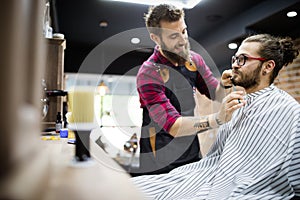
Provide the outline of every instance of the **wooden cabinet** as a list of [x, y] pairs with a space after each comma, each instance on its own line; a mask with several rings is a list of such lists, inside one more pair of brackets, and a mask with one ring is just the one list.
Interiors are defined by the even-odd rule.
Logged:
[[[46, 82], [47, 90], [64, 90], [64, 53], [66, 46], [66, 41], [63, 39], [47, 39], [46, 67], [44, 75], [44, 79]], [[66, 97], [60, 96], [49, 96], [49, 105], [48, 112], [46, 116], [42, 122], [42, 127], [43, 129], [51, 127], [55, 127], [55, 124], [57, 112], [61, 112], [63, 115], [63, 102]]]

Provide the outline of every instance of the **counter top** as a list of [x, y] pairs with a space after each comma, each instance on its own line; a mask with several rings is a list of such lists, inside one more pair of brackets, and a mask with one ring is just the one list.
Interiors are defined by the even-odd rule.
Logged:
[[49, 170], [49, 180], [47, 189], [44, 198], [45, 200], [68, 199], [88, 200], [99, 199], [103, 200], [107, 199], [111, 200], [116, 199], [143, 199], [142, 195], [132, 184], [129, 179], [129, 175], [112, 159], [96, 144], [92, 134], [91, 133], [90, 148], [92, 162], [85, 166], [72, 165], [72, 161], [75, 150], [75, 145], [67, 143], [67, 139], [62, 139], [55, 141], [42, 141], [44, 142], [51, 159]]

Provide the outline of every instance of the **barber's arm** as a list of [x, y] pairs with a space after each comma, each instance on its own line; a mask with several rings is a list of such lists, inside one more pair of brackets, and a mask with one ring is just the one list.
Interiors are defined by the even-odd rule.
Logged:
[[200, 132], [206, 131], [206, 130], [219, 127], [222, 124], [229, 121], [231, 119], [232, 115], [233, 112], [238, 109], [245, 105], [246, 101], [244, 100], [243, 99], [243, 91], [234, 91], [236, 92], [232, 92], [225, 97], [222, 102], [219, 112], [205, 116], [197, 117], [182, 117], [177, 118], [175, 122], [171, 127], [169, 131], [170, 134], [174, 137], [193, 135]]
[[[163, 81], [159, 75], [155, 73], [150, 74], [145, 72], [142, 79], [138, 78], [138, 90], [141, 98], [145, 103], [151, 117], [159, 126], [163, 128], [173, 136], [176, 137], [191, 135], [195, 135], [195, 134], [212, 128], [216, 128], [220, 125], [230, 120], [232, 115], [233, 111], [243, 106], [246, 103], [242, 100], [240, 104], [237, 99], [243, 99], [243, 92], [239, 91], [231, 93], [223, 99], [220, 110], [218, 113], [200, 117], [182, 117], [169, 101], [165, 94], [164, 90], [164, 85]], [[146, 80], [149, 82], [139, 82], [139, 80]], [[155, 74], [157, 77], [153, 79]]]
[[218, 102], [222, 102], [223, 99], [230, 90], [231, 92], [232, 86], [231, 78], [232, 76], [232, 70], [225, 70], [222, 74], [221, 79], [218, 86], [217, 85], [216, 92], [216, 99]]

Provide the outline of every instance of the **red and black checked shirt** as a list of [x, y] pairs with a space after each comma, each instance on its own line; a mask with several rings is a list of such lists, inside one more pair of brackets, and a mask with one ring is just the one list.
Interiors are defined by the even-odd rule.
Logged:
[[[164, 65], [175, 68], [175, 66], [160, 53], [160, 52], [157, 46], [154, 50], [154, 52], [148, 60], [144, 62], [142, 66], [141, 66], [137, 75], [137, 88], [139, 95], [140, 100], [141, 108], [147, 107], [149, 111], [150, 116], [159, 126], [164, 128], [168, 133], [177, 118], [181, 116], [180, 114], [169, 101], [165, 94], [165, 90], [164, 83], [158, 69], [159, 69], [156, 64]], [[195, 64], [196, 64], [198, 72], [197, 78], [195, 84], [196, 87], [200, 93], [206, 95], [208, 98], [213, 99], [215, 98], [215, 91], [219, 82], [212, 74], [211, 70], [209, 68], [205, 63], [203, 59], [200, 55], [196, 53], [191, 51], [192, 59]]]

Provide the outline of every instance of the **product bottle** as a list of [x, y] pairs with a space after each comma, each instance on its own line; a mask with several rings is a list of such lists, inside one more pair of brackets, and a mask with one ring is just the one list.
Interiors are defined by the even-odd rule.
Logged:
[[47, 1], [46, 6], [44, 13], [43, 31], [44, 37], [47, 38], [52, 38], [53, 36], [53, 30], [51, 26], [50, 8], [50, 3], [48, 2]]
[[60, 129], [62, 129], [62, 123], [61, 116], [61, 112], [58, 112], [57, 114], [56, 123], [55, 130], [56, 128], [56, 133], [60, 133]]

